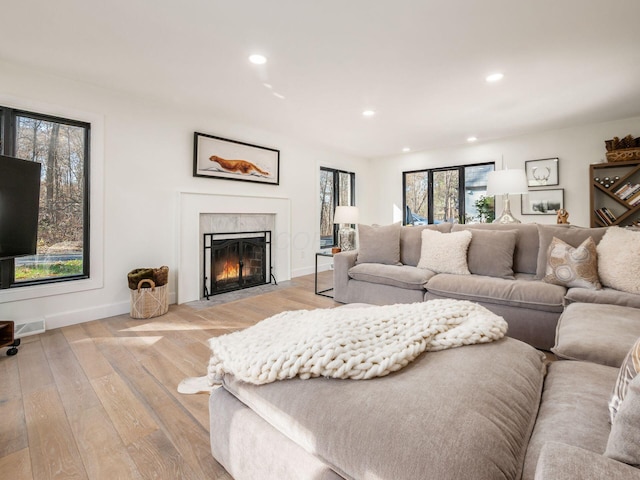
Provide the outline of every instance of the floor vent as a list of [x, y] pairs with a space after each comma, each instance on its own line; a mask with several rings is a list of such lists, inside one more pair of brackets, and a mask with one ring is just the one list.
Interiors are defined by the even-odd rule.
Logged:
[[41, 319], [22, 324], [16, 324], [14, 327], [14, 337], [19, 338], [35, 334], [44, 333], [45, 331], [45, 319]]

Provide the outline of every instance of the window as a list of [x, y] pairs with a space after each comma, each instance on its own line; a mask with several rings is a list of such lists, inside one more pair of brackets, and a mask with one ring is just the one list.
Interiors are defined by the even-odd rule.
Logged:
[[0, 288], [5, 288], [89, 277], [89, 201], [88, 188], [89, 140], [90, 127], [88, 123], [0, 107], [2, 114], [1, 146], [3, 154], [42, 163], [37, 255], [1, 261], [2, 281]]
[[494, 169], [494, 163], [480, 164], [403, 172], [403, 188], [404, 224], [427, 224], [448, 222], [453, 223], [488, 222], [493, 221], [493, 197], [486, 197], [487, 174]]
[[320, 167], [320, 248], [327, 248], [338, 245], [337, 236], [338, 226], [333, 224], [333, 218], [336, 206], [355, 206], [355, 173]]

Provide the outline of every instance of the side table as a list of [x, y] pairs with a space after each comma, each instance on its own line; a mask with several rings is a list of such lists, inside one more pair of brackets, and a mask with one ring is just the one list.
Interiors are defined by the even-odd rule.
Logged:
[[326, 293], [333, 290], [333, 287], [332, 287], [318, 291], [318, 257], [328, 257], [332, 258], [333, 254], [329, 251], [326, 252], [322, 251], [320, 252], [316, 252], [315, 257], [315, 265], [314, 286], [315, 284], [314, 290], [316, 295], [324, 296], [329, 298], [333, 298], [333, 296]]
[[14, 339], [14, 321], [0, 321], [0, 347], [9, 346], [7, 353], [7, 355], [11, 356], [17, 354], [19, 349], [15, 348], [20, 345], [20, 339]]

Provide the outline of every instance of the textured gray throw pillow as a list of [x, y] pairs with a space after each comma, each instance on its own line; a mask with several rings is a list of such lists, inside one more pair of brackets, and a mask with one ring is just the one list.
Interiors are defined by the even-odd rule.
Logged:
[[640, 466], [640, 376], [636, 376], [629, 384], [627, 394], [618, 411], [613, 422], [607, 445], [605, 452], [605, 456], [630, 465], [636, 466]]
[[385, 226], [371, 226], [360, 224], [358, 226], [358, 252], [356, 262], [357, 264], [366, 263], [376, 263], [394, 265], [400, 264], [400, 234], [401, 222]]
[[473, 274], [483, 275], [501, 278], [514, 279], [513, 263], [514, 261], [514, 252], [518, 235], [518, 230], [490, 230], [472, 229], [472, 237], [468, 252], [468, 269]]

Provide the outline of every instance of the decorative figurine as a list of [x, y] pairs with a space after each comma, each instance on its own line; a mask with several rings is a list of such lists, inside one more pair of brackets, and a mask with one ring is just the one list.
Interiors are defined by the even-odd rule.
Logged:
[[569, 224], [568, 217], [569, 219], [569, 214], [567, 210], [563, 208], [562, 208], [557, 211], [557, 224]]

